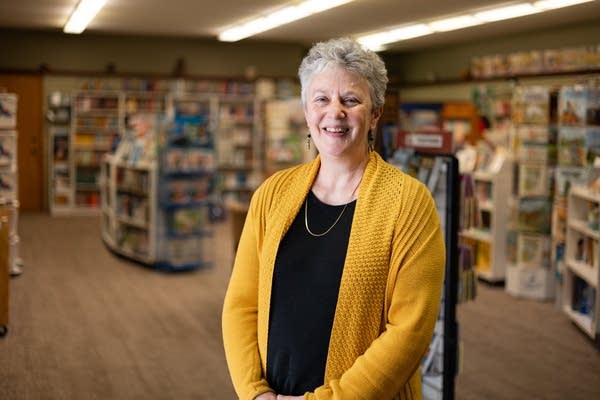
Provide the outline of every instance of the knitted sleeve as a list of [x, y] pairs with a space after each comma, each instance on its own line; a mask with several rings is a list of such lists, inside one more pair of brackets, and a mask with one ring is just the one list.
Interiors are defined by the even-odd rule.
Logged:
[[418, 367], [431, 340], [440, 302], [444, 271], [445, 249], [438, 215], [431, 194], [421, 183], [410, 178], [405, 183], [398, 201], [402, 202], [391, 247], [390, 272], [386, 291], [385, 324], [383, 331], [345, 373], [339, 379], [328, 382], [313, 393], [307, 393], [304, 398], [321, 400], [330, 399], [375, 400], [399, 398], [421, 399]]
[[253, 399], [260, 394], [271, 390], [263, 375], [258, 347], [257, 331], [258, 305], [259, 252], [261, 218], [261, 208], [264, 203], [258, 191], [252, 199], [241, 235], [229, 284], [225, 297], [222, 315], [222, 326], [225, 354], [229, 370], [235, 390], [241, 400]]

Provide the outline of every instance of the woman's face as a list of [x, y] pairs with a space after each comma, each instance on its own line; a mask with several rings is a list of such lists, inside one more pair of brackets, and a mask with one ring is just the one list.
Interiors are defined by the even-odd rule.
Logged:
[[365, 155], [368, 145], [368, 129], [374, 130], [381, 113], [381, 109], [373, 111], [368, 82], [365, 78], [339, 67], [326, 69], [313, 75], [307, 88], [306, 95], [305, 117], [313, 140], [321, 155], [340, 156]]

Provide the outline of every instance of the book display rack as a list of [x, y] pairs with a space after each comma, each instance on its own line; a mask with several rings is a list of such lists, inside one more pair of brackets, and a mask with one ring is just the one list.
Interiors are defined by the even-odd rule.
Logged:
[[[456, 320], [456, 305], [459, 300], [459, 292], [462, 292], [461, 298], [465, 301], [473, 298], [464, 297], [464, 294], [474, 295], [474, 276], [470, 271], [470, 265], [466, 268], [459, 266], [459, 254], [458, 237], [459, 217], [458, 213], [460, 197], [459, 185], [458, 160], [452, 155], [441, 152], [442, 147], [435, 148], [429, 147], [426, 152], [415, 151], [414, 147], [402, 145], [395, 150], [393, 157], [387, 160], [404, 172], [415, 177], [427, 185], [435, 201], [446, 243], [446, 260], [445, 277], [442, 298], [442, 303], [429, 348], [421, 363], [423, 398], [427, 400], [453, 400], [458, 361], [458, 324]], [[436, 134], [451, 138], [451, 132], [440, 132]], [[441, 144], [445, 142], [440, 138], [436, 142]], [[469, 275], [472, 281], [465, 279]]]
[[508, 252], [506, 290], [510, 295], [540, 300], [546, 300], [554, 297], [555, 288], [551, 257], [551, 234], [552, 194], [554, 171], [556, 161], [556, 93], [544, 86], [517, 86], [514, 91], [512, 106], [513, 121], [512, 140], [515, 163], [515, 172], [513, 192], [514, 200], [510, 228], [507, 234]]

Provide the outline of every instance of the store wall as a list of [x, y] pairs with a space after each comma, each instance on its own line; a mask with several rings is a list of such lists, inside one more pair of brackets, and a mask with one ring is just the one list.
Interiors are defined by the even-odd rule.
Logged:
[[272, 77], [295, 77], [301, 59], [306, 49], [300, 45], [267, 43], [248, 40], [236, 43], [222, 43], [193, 38], [138, 37], [90, 34], [70, 35], [54, 32], [0, 30], [0, 37], [2, 41], [2, 57], [0, 57], [0, 69], [23, 70], [37, 70], [43, 65], [51, 70], [79, 72], [104, 72], [111, 63], [117, 73], [149, 74], [168, 75], [173, 74], [179, 59], [184, 60], [183, 73], [190, 76], [207, 77], [245, 77], [249, 68], [254, 70], [257, 75]]

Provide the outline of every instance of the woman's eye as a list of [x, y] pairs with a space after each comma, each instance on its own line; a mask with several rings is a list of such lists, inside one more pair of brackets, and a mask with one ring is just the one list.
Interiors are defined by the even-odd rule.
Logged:
[[359, 103], [358, 99], [354, 98], [348, 98], [344, 99], [344, 101], [345, 104], [354, 105]]

